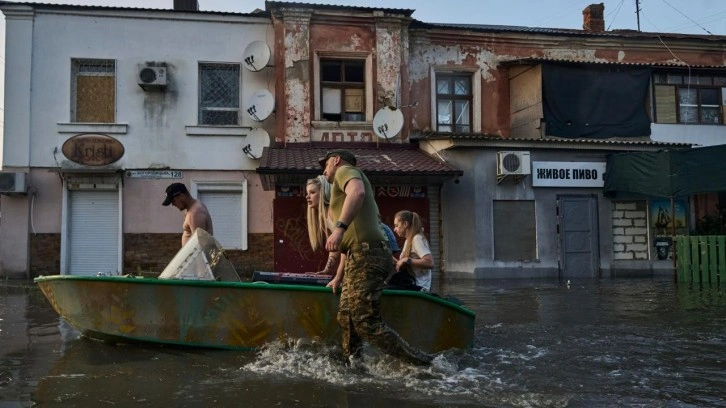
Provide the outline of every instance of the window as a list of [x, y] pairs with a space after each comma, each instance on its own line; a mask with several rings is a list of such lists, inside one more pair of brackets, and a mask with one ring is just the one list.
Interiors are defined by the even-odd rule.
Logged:
[[439, 74], [436, 75], [436, 114], [437, 120], [436, 127], [438, 132], [460, 132], [467, 133], [472, 132], [471, 122], [472, 114], [472, 87], [471, 74]]
[[71, 121], [87, 123], [115, 123], [115, 91], [116, 85], [115, 78], [115, 61], [111, 60], [89, 59], [72, 59], [72, 72]]
[[224, 249], [247, 250], [247, 183], [204, 183], [195, 184], [197, 198], [204, 203], [211, 215], [214, 229], [214, 236], [220, 243]]
[[535, 207], [534, 201], [524, 200], [495, 200], [493, 208], [494, 216], [494, 259], [500, 261], [533, 261], [537, 259], [536, 236]]
[[365, 75], [366, 65], [364, 60], [350, 60], [320, 59], [321, 107], [321, 119], [332, 121], [365, 121], [366, 117]]
[[655, 73], [654, 78], [654, 88], [657, 123], [711, 124], [724, 124], [723, 110], [724, 100], [726, 100], [726, 75], [710, 75], [698, 73], [685, 74], [669, 73]]
[[239, 64], [204, 63], [199, 65], [199, 88], [199, 125], [215, 125], [219, 126], [239, 124], [240, 72]]

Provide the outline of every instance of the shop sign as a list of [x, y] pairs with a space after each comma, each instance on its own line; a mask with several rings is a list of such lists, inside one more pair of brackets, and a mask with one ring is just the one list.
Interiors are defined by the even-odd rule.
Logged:
[[100, 134], [81, 134], [72, 137], [65, 141], [62, 147], [62, 151], [65, 157], [74, 162], [82, 165], [93, 166], [101, 166], [110, 164], [119, 160], [124, 154], [124, 146], [117, 140], [109, 136]]
[[535, 187], [589, 187], [602, 188], [604, 185], [604, 177], [606, 166], [606, 162], [558, 162], [536, 161], [532, 163], [532, 185]]

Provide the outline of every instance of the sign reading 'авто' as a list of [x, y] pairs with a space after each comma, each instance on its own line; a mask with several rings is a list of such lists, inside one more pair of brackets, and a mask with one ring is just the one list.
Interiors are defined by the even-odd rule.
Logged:
[[532, 185], [535, 187], [604, 187], [604, 177], [606, 166], [606, 162], [558, 162], [536, 161], [532, 163]]

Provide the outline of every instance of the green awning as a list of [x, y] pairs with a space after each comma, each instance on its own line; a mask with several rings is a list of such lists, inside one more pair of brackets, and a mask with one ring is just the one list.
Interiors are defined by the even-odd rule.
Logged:
[[631, 194], [655, 197], [668, 197], [689, 196], [694, 194], [726, 191], [726, 145], [686, 149], [655, 152], [635, 152], [611, 154], [608, 158], [605, 177], [604, 194], [610, 197], [616, 197], [625, 194]]

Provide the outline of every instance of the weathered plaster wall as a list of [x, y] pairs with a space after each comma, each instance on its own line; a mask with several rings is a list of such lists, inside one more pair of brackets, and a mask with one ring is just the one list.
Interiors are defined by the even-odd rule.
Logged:
[[479, 72], [481, 76], [481, 85], [479, 113], [481, 120], [481, 132], [491, 134], [509, 135], [509, 93], [508, 74], [506, 70], [497, 69], [500, 57], [486, 46], [454, 43], [444, 44], [428, 39], [420, 33], [416, 33], [416, 37], [411, 39], [411, 50], [409, 56], [409, 80], [411, 100], [421, 102], [412, 112], [410, 123], [413, 131], [430, 129], [434, 112], [430, 108], [432, 88], [431, 71], [448, 72], [456, 71], [465, 72]]
[[310, 140], [311, 102], [311, 83], [312, 77], [310, 71], [311, 67], [309, 50], [310, 34], [310, 13], [297, 13], [284, 16], [283, 28], [284, 65], [281, 69], [284, 73], [284, 90], [282, 96], [285, 100], [283, 104], [284, 108], [282, 113], [284, 125], [283, 132], [278, 138], [288, 142], [302, 142]]

